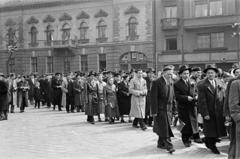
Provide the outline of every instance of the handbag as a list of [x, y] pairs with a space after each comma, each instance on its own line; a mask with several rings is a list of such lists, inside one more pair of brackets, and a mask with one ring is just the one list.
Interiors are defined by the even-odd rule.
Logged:
[[179, 119], [179, 125], [177, 125], [177, 130], [181, 132], [184, 127], [186, 124]]

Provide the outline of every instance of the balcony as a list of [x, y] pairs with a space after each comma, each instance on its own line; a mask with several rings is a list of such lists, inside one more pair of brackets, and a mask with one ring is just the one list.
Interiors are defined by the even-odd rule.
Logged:
[[76, 44], [75, 40], [67, 39], [69, 40], [59, 40], [47, 41], [45, 42], [45, 46], [64, 46], [75, 45]]
[[139, 39], [139, 35], [134, 35], [136, 36], [126, 36], [126, 39], [130, 41], [134, 41]]
[[34, 42], [36, 43], [29, 43], [29, 48], [33, 48], [38, 47], [38, 43]]
[[210, 16], [195, 18], [188, 19], [184, 19], [184, 28], [187, 29], [203, 28], [210, 27], [219, 27], [228, 26], [236, 22], [240, 22], [239, 21], [240, 16], [238, 15], [223, 15], [219, 16]]
[[166, 18], [161, 20], [162, 24], [162, 30], [175, 30], [179, 29], [179, 23], [180, 19], [178, 18]]
[[80, 39], [79, 41], [78, 39], [78, 44], [88, 44], [89, 43], [89, 39]]
[[98, 43], [102, 43], [107, 42], [108, 38], [96, 38], [96, 40]]

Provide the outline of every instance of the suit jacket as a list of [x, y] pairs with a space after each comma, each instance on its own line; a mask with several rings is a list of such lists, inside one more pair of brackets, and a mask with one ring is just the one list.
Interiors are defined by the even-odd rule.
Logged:
[[177, 81], [174, 85], [174, 90], [177, 103], [177, 104], [179, 119], [185, 123], [186, 124], [182, 130], [181, 132], [184, 134], [195, 134], [199, 132], [198, 128], [197, 113], [197, 109], [195, 100], [191, 101], [188, 101], [188, 96], [193, 97], [193, 99], [195, 95], [196, 83], [192, 81], [192, 85], [189, 78], [187, 85], [185, 82], [181, 77], [181, 79]]
[[[225, 120], [223, 116], [223, 106], [224, 100], [221, 95], [223, 90], [221, 81], [219, 79], [215, 79], [215, 90], [212, 85], [207, 78], [199, 84], [198, 89], [198, 105], [201, 116], [202, 114], [203, 120], [203, 127], [204, 127], [203, 131], [205, 136], [207, 137], [218, 138], [224, 136], [226, 136], [226, 129], [224, 123]], [[204, 117], [206, 116], [208, 115], [210, 116], [210, 120], [205, 120]]]
[[173, 134], [171, 128], [171, 123], [173, 110], [175, 109], [174, 91], [173, 82], [174, 81], [170, 80], [169, 87], [166, 83], [163, 77], [161, 77], [152, 82], [151, 97], [151, 106], [152, 114], [157, 114], [157, 115], [154, 119], [154, 126], [153, 131], [160, 137], [166, 138], [167, 137], [173, 137]]

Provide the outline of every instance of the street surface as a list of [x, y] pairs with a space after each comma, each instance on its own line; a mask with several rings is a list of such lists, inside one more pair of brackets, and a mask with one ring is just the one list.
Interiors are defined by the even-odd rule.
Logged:
[[[9, 114], [9, 121], [0, 121], [0, 159], [112, 159], [166, 159], [199, 159], [203, 158], [208, 159], [227, 159], [227, 150], [229, 142], [227, 139], [223, 139], [222, 142], [217, 144], [221, 153], [221, 155], [212, 154], [203, 144], [193, 144], [190, 148], [186, 148], [182, 143], [179, 132], [173, 127], [175, 138], [172, 138], [176, 151], [173, 155], [170, 154], [165, 150], [157, 148], [157, 136], [152, 131], [152, 127], [144, 131], [132, 127], [130, 123], [119, 123], [118, 120], [115, 124], [111, 125], [105, 122], [98, 122], [94, 125], [87, 123], [85, 113], [66, 113], [66, 111], [54, 111], [45, 107], [41, 107], [41, 109], [36, 109], [31, 106], [25, 109], [25, 113], [20, 113], [19, 109], [16, 109], [14, 114]], [[128, 117], [124, 119], [128, 122]]]

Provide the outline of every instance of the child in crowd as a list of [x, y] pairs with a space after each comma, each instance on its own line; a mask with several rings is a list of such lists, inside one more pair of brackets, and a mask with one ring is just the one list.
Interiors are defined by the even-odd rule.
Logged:
[[40, 105], [41, 97], [42, 93], [41, 95], [40, 83], [38, 82], [36, 82], [36, 85], [34, 89], [34, 97], [35, 103], [35, 107], [36, 109], [37, 105], [40, 110]]

